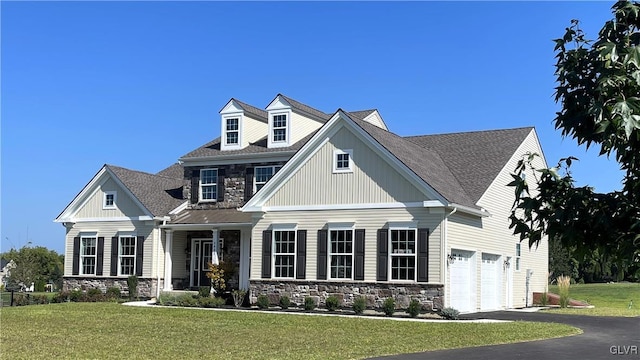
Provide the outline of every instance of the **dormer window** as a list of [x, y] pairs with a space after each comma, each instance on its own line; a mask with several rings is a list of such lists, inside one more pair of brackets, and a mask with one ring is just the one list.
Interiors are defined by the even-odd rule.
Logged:
[[292, 114], [289, 109], [277, 109], [279, 110], [269, 112], [269, 122], [268, 126], [269, 130], [268, 139], [268, 147], [272, 148], [279, 147], [286, 147], [291, 145], [291, 132]]
[[226, 145], [239, 145], [239, 118], [226, 118]]
[[279, 114], [273, 116], [273, 121], [272, 142], [287, 142], [287, 114]]
[[226, 150], [237, 149], [241, 148], [242, 138], [241, 139], [242, 126], [242, 122], [243, 118], [242, 113], [236, 113], [222, 116], [221, 150]]

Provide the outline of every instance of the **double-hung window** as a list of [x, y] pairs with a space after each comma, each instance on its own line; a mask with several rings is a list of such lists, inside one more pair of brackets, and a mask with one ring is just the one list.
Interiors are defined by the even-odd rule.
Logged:
[[80, 240], [80, 253], [81, 275], [96, 275], [97, 251], [97, 239], [96, 235], [81, 235]]
[[296, 231], [293, 229], [274, 229], [273, 234], [274, 254], [273, 252], [274, 260], [274, 277], [279, 278], [294, 278], [295, 274], [296, 252]]
[[254, 171], [254, 194], [259, 190], [265, 185], [267, 181], [273, 177], [278, 170], [280, 170], [281, 166], [268, 166], [264, 167], [256, 167]]
[[330, 238], [329, 242], [330, 274], [330, 278], [335, 279], [353, 279], [353, 229], [330, 229], [329, 234]]
[[217, 193], [218, 169], [200, 169], [200, 201], [217, 201]]
[[353, 172], [352, 163], [352, 159], [353, 149], [348, 149], [346, 150], [334, 150], [333, 167], [333, 173], [346, 172]]
[[132, 235], [125, 235], [119, 236], [118, 243], [119, 248], [118, 251], [118, 265], [119, 263], [118, 271], [118, 275], [135, 275], [136, 246], [136, 237]]
[[276, 143], [281, 142], [287, 142], [287, 133], [288, 133], [287, 129], [288, 123], [287, 114], [276, 114], [278, 115], [273, 115], [272, 120], [272, 142]]
[[417, 233], [416, 229], [392, 229], [389, 230], [390, 244], [391, 280], [408, 280], [415, 281], [416, 275], [416, 253]]
[[516, 246], [515, 270], [518, 271], [520, 271], [521, 263], [521, 243], [517, 243]]
[[225, 118], [225, 144], [229, 146], [239, 145], [239, 118], [236, 117], [232, 118]]

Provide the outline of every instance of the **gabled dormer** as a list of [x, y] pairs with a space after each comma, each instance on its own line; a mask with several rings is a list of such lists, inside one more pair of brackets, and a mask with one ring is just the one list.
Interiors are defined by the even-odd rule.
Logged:
[[222, 151], [231, 150], [239, 150], [264, 137], [264, 134], [267, 130], [267, 112], [232, 98], [220, 111], [221, 119], [221, 131], [220, 148]]
[[267, 146], [271, 148], [286, 147], [290, 146], [319, 128], [329, 119], [330, 115], [317, 110], [298, 102], [283, 95], [279, 94], [266, 108], [268, 115], [268, 125]]

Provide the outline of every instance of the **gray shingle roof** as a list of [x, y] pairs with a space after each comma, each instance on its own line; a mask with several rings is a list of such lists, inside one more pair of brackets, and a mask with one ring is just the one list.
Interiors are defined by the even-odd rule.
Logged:
[[247, 224], [252, 222], [251, 217], [252, 217], [251, 213], [246, 213], [239, 211], [236, 209], [212, 209], [208, 210], [186, 210], [179, 213], [175, 218], [170, 221], [171, 224], [215, 224], [226, 223]]
[[151, 174], [111, 165], [104, 165], [115, 174], [118, 178], [149, 211], [155, 216], [164, 216], [184, 202], [183, 195], [183, 179]]
[[266, 111], [245, 103], [234, 98], [230, 99], [234, 101], [241, 106], [246, 113], [253, 115], [253, 117], [259, 120], [263, 120], [266, 122], [268, 118], [268, 114]]
[[422, 147], [437, 152], [454, 175], [458, 182], [474, 202], [478, 201], [526, 137], [533, 130], [532, 126], [522, 128], [441, 134], [404, 137], [408, 140]]
[[349, 112], [348, 111], [349, 115], [353, 115], [352, 119], [354, 117], [359, 120], [362, 120], [368, 116], [372, 113], [376, 111], [376, 109], [367, 109], [369, 110], [353, 111]]
[[267, 148], [267, 138], [265, 137], [251, 144], [244, 148], [237, 150], [229, 150], [221, 151], [220, 146], [220, 138], [217, 138], [210, 142], [182, 156], [181, 159], [197, 158], [204, 157], [213, 157], [234, 155], [243, 154], [258, 154], [263, 153], [294, 152], [301, 148], [315, 133], [314, 132], [289, 147], [271, 148]]
[[332, 114], [328, 114], [321, 111], [299, 102], [284, 95], [280, 94], [278, 95], [291, 104], [292, 108], [311, 114], [325, 121], [325, 122], [331, 118]]
[[178, 163], [175, 163], [170, 166], [156, 173], [156, 175], [173, 178], [180, 179], [184, 177], [184, 169], [182, 165]]

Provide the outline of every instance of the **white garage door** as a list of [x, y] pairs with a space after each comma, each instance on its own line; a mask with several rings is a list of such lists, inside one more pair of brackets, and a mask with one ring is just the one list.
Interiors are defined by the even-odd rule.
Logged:
[[491, 254], [482, 254], [481, 277], [481, 310], [494, 310], [500, 308], [501, 290], [501, 272], [499, 271], [500, 261], [500, 256]]
[[469, 251], [453, 250], [450, 252], [454, 259], [449, 268], [450, 278], [450, 306], [462, 312], [470, 312], [475, 310], [474, 302], [475, 296], [473, 296], [475, 291], [472, 280], [472, 257], [473, 253]]

